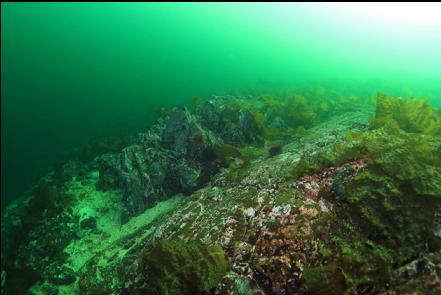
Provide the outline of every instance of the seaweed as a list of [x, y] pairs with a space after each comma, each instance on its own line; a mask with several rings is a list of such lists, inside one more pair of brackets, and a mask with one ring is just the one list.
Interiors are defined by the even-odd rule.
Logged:
[[337, 267], [337, 264], [334, 262], [326, 265], [315, 267], [305, 267], [303, 274], [303, 278], [305, 282], [305, 286], [308, 294], [315, 294], [319, 295], [332, 294], [343, 294], [346, 288], [345, 283], [344, 277], [341, 272]]
[[239, 149], [232, 145], [228, 144], [218, 144], [213, 147], [214, 152], [217, 158], [222, 160], [228, 163], [230, 158], [242, 158], [242, 155]]
[[[428, 135], [435, 129], [420, 130], [416, 133], [403, 130], [416, 131], [395, 120], [395, 128], [391, 124], [363, 133], [349, 133], [344, 141], [322, 151], [312, 157], [304, 156], [294, 171], [296, 177], [314, 173], [328, 167], [339, 166], [350, 161], [361, 159], [367, 162], [367, 166], [347, 183], [342, 183], [341, 179], [343, 171], [335, 175], [330, 191], [321, 192], [321, 196], [337, 204], [329, 236], [321, 246], [320, 253], [334, 253], [346, 279], [349, 294], [361, 290], [380, 290], [391, 279], [392, 269], [416, 258], [427, 249], [427, 245], [433, 234], [431, 229], [436, 209], [441, 203], [441, 155], [438, 151], [441, 141], [439, 137]], [[412, 103], [416, 105], [424, 105], [419, 103]]]
[[244, 179], [249, 173], [249, 162], [247, 161], [243, 161], [239, 160], [237, 161], [232, 161], [228, 167], [228, 171], [226, 175], [228, 182], [233, 183], [238, 183]]
[[417, 99], [407, 99], [407, 100], [390, 96], [384, 93], [377, 93], [377, 105], [375, 118], [372, 118], [371, 122], [374, 128], [378, 128], [387, 124], [396, 124], [401, 129], [407, 132], [428, 134], [433, 135], [441, 135], [441, 117], [438, 111], [430, 107], [427, 100]]
[[161, 240], [155, 244], [151, 250], [145, 253], [142, 258], [142, 262], [148, 269], [147, 286], [143, 293], [148, 294], [203, 294], [208, 292], [216, 286], [227, 272], [229, 267], [224, 255], [224, 251], [218, 246], [206, 246], [194, 241], [187, 242], [183, 241]]

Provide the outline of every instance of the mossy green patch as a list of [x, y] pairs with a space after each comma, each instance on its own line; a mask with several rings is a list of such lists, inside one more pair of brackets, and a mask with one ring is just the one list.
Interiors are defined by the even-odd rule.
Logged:
[[394, 124], [403, 130], [408, 132], [421, 133], [435, 135], [441, 135], [441, 117], [438, 111], [430, 107], [427, 100], [410, 99], [406, 100], [401, 98], [396, 98], [380, 92], [377, 96], [377, 104], [376, 115], [371, 122], [374, 127], [380, 127], [386, 125], [390, 125]]
[[247, 162], [242, 163], [238, 164], [239, 163], [232, 162], [229, 167], [226, 176], [229, 183], [238, 183], [249, 174], [249, 163]]
[[142, 263], [148, 268], [148, 282], [144, 294], [202, 294], [207, 292], [214, 288], [228, 271], [229, 267], [224, 255], [224, 251], [218, 246], [205, 246], [193, 241], [188, 242], [180, 241], [163, 240], [156, 243], [152, 249], [143, 256]]
[[401, 130], [401, 122], [398, 128], [385, 127], [363, 133], [349, 134], [344, 142], [322, 151], [312, 157], [304, 157], [296, 168], [297, 176], [309, 174], [330, 166], [337, 166], [350, 161], [361, 159], [367, 162], [367, 167], [347, 183], [339, 182], [338, 173], [333, 180], [333, 186], [338, 184], [339, 188], [321, 195], [337, 205], [334, 217], [331, 221], [331, 231], [319, 251], [325, 255], [332, 253], [336, 257], [346, 279], [349, 294], [360, 287], [378, 289], [382, 288], [390, 279], [394, 267], [416, 258], [420, 253], [425, 251], [427, 243], [431, 238], [431, 228], [436, 208], [441, 204], [441, 156], [438, 151], [441, 141], [440, 137], [427, 135], [428, 130], [420, 130], [420, 133], [409, 133]]
[[286, 189], [279, 191], [276, 195], [274, 201], [274, 206], [282, 206], [288, 204], [292, 199], [294, 195], [293, 194], [293, 190], [291, 189]]
[[332, 263], [334, 264], [329, 265], [314, 267], [306, 267], [303, 272], [303, 277], [306, 286], [307, 294], [319, 295], [336, 294], [343, 294], [346, 288], [345, 283], [344, 277], [341, 272], [337, 267], [336, 263]]
[[266, 151], [264, 148], [252, 146], [246, 146], [248, 147], [239, 148], [241, 155], [242, 153], [243, 158], [249, 161], [257, 159], [265, 155]]
[[232, 145], [228, 144], [218, 144], [214, 146], [214, 150], [216, 157], [223, 160], [227, 162], [226, 158], [242, 158], [242, 154], [238, 148]]

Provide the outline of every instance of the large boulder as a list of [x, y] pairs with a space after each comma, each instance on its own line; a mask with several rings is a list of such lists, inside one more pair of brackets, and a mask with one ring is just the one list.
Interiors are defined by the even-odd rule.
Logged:
[[175, 152], [179, 156], [191, 159], [198, 160], [204, 150], [212, 146], [219, 141], [213, 133], [203, 128], [198, 121], [196, 117], [185, 108], [175, 108], [171, 110], [170, 115], [162, 135], [162, 140], [161, 142], [163, 146]]
[[[146, 133], [140, 134], [137, 143], [123, 149], [118, 163], [119, 183], [123, 189], [123, 201], [125, 209], [122, 215], [123, 222], [153, 206], [158, 202], [178, 193], [190, 194], [202, 184], [208, 181], [216, 169], [207, 169], [207, 156], [215, 147], [224, 142], [239, 146], [260, 142], [260, 128], [252, 110], [232, 99], [220, 97], [202, 104], [193, 114], [186, 108], [174, 108]], [[103, 158], [100, 162], [100, 171], [103, 176], [100, 185], [107, 187], [114, 184], [110, 167], [112, 163], [110, 158]]]
[[121, 216], [123, 224], [131, 217], [138, 215], [148, 208], [155, 206], [159, 202], [179, 193], [191, 193], [197, 188], [200, 172], [200, 168], [194, 163], [178, 156], [175, 152], [161, 148], [146, 148], [139, 145], [133, 145], [124, 149], [121, 154], [118, 168], [120, 177], [120, 181], [123, 189], [123, 201], [125, 208]]
[[167, 170], [172, 159], [166, 152], [159, 149], [146, 149], [139, 145], [133, 145], [123, 149], [121, 154], [118, 168], [121, 182], [123, 189], [123, 200], [125, 208], [122, 214], [122, 222], [125, 223], [129, 218], [142, 212], [146, 209], [153, 206], [159, 201], [165, 198], [166, 194], [162, 188], [162, 184], [165, 182], [167, 175]]
[[245, 145], [261, 143], [262, 141], [261, 135], [262, 131], [255, 113], [252, 108], [241, 99], [234, 97], [230, 97], [216, 96], [201, 105], [196, 112], [203, 126], [219, 136], [223, 142], [237, 146], [245, 146]]

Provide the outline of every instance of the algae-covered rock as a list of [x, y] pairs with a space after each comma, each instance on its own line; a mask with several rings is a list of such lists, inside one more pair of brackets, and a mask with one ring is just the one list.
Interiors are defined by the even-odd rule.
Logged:
[[197, 188], [200, 174], [199, 169], [194, 163], [184, 158], [179, 158], [171, 151], [161, 148], [145, 148], [139, 145], [133, 145], [124, 149], [120, 156], [119, 167], [119, 175], [121, 184], [123, 188], [123, 202], [125, 206], [125, 210], [122, 214], [122, 219], [124, 223], [132, 217], [137, 215], [146, 209], [152, 207], [158, 202], [179, 193], [190, 193]]
[[180, 160], [173, 167], [176, 178], [179, 181], [180, 191], [186, 194], [193, 192], [198, 185], [199, 175], [200, 177], [199, 168], [191, 167], [189, 162], [185, 160]]
[[216, 287], [216, 286], [228, 270], [228, 264], [225, 258], [223, 249], [218, 246], [205, 246], [195, 242], [174, 241], [168, 240], [163, 240], [156, 243], [152, 249], [147, 253], [143, 254], [142, 263], [147, 267], [147, 275], [145, 279], [147, 282], [147, 287], [139, 292], [143, 294], [202, 294], [207, 292]]
[[414, 293], [426, 295], [433, 294], [437, 294], [441, 293], [441, 252], [436, 252], [427, 254], [404, 265], [395, 270], [391, 284], [392, 294], [405, 294]]
[[263, 116], [248, 105], [245, 99], [227, 96], [218, 96], [220, 97], [215, 97], [203, 103], [199, 108], [197, 113], [201, 119], [203, 125], [221, 138], [225, 143], [237, 146], [245, 146], [251, 144], [262, 143], [262, 127], [258, 120], [258, 115]]
[[[127, 221], [127, 219], [142, 212], [147, 208], [152, 206], [158, 201], [162, 199], [165, 195], [160, 186], [164, 180], [166, 171], [170, 160], [165, 153], [159, 150], [153, 150], [147, 151], [142, 147], [138, 145], [133, 145], [124, 149], [120, 156], [119, 172], [122, 185], [124, 190], [123, 195], [123, 201], [125, 205], [125, 210], [122, 214], [123, 221]], [[154, 160], [158, 161], [152, 167]], [[150, 170], [152, 176], [151, 178], [148, 172]]]
[[199, 123], [195, 116], [185, 108], [174, 108], [171, 112], [162, 135], [162, 145], [167, 148], [184, 157], [195, 159], [199, 158], [202, 151], [211, 146], [217, 141], [216, 137], [209, 131], [204, 129]]
[[[369, 110], [342, 113], [359, 100], [342, 97], [331, 101], [317, 88], [298, 95], [284, 95], [280, 100], [269, 97], [217, 97], [195, 106], [193, 110], [177, 108], [161, 113], [157, 123], [117, 154], [113, 150], [98, 157], [95, 152], [87, 153], [87, 161], [75, 162], [81, 170], [99, 169], [77, 182], [68, 167], [58, 182], [53, 178], [36, 190], [23, 208], [12, 208], [15, 215], [8, 219], [7, 231], [2, 218], [2, 238], [6, 235], [9, 239], [2, 242], [2, 291], [6, 294], [25, 294], [29, 289], [36, 294], [265, 294], [407, 294], [412, 292], [435, 294], [439, 291], [440, 199], [441, 142], [434, 129], [419, 128], [431, 120], [424, 119], [430, 111], [419, 102], [411, 105], [425, 110], [406, 119], [395, 118], [386, 103], [378, 108], [378, 119], [386, 118], [385, 124], [368, 126]], [[74, 195], [80, 205], [71, 207], [62, 196], [67, 192]], [[411, 112], [411, 108], [399, 101], [398, 109]], [[5, 254], [3, 248], [17, 249], [11, 257]], [[123, 191], [112, 190], [120, 185]]]
[[[330, 232], [326, 234], [325, 245], [322, 249], [334, 254], [327, 258], [338, 258], [338, 263], [348, 281], [349, 293], [358, 290], [381, 290], [391, 278], [393, 266], [403, 264], [427, 250], [427, 245], [433, 238], [432, 228], [436, 211], [441, 202], [441, 155], [437, 152], [441, 138], [417, 133], [411, 133], [385, 127], [379, 129], [357, 134], [350, 134], [344, 142], [323, 150], [311, 158], [306, 157], [300, 163], [299, 171], [310, 173], [329, 167], [338, 166], [348, 161], [358, 160], [367, 161], [367, 166], [348, 182], [340, 173], [335, 176], [329, 189], [322, 188], [318, 196], [326, 198], [337, 205], [335, 212], [337, 219], [332, 223]], [[338, 220], [345, 220], [344, 224]]]
[[48, 182], [43, 181], [29, 193], [30, 195], [15, 202], [13, 207], [6, 209], [2, 217], [2, 248], [2, 271], [4, 271], [4, 288], [4, 294], [27, 294], [29, 288], [34, 284], [50, 275], [54, 263], [64, 263], [67, 258], [63, 251], [66, 246], [77, 237], [76, 219], [69, 210], [73, 206], [69, 196], [62, 193], [57, 188], [52, 186]]

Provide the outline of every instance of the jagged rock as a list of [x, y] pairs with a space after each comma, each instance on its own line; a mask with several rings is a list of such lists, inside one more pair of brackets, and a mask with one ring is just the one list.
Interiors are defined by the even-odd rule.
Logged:
[[226, 97], [215, 97], [206, 101], [201, 105], [197, 111], [197, 114], [200, 118], [201, 123], [206, 127], [215, 132], [223, 129], [224, 122], [222, 113], [228, 100]]
[[402, 294], [404, 290], [409, 289], [416, 291], [415, 294], [439, 294], [441, 291], [441, 254], [437, 252], [435, 253], [429, 253], [399, 268], [395, 271], [395, 275], [392, 281], [392, 289], [396, 290], [401, 293], [390, 293], [393, 294]]
[[[120, 156], [118, 167], [120, 182], [124, 191], [123, 199], [126, 209], [121, 216], [124, 222], [148, 208], [154, 206], [157, 202], [177, 193], [182, 192], [188, 194], [192, 192], [201, 184], [200, 177], [206, 182], [209, 178], [204, 171], [201, 176], [201, 162], [205, 161], [206, 151], [223, 141], [212, 133], [217, 132], [228, 141], [240, 145], [258, 141], [258, 127], [254, 117], [247, 109], [241, 108], [229, 118], [222, 112], [218, 113], [216, 109], [223, 110], [221, 105], [212, 105], [208, 102], [201, 108], [212, 111], [202, 112], [201, 121], [186, 108], [173, 108], [168, 117], [156, 124], [154, 128], [146, 133], [140, 134], [137, 144], [124, 148]], [[100, 159], [100, 180], [101, 186], [106, 187], [115, 183], [112, 167], [113, 165], [111, 156], [107, 156]], [[202, 123], [208, 124], [207, 129]]]
[[122, 215], [122, 221], [126, 221], [131, 217], [136, 215], [153, 206], [159, 201], [181, 192], [188, 194], [194, 191], [199, 186], [200, 170], [199, 163], [205, 151], [220, 141], [212, 132], [204, 129], [193, 115], [186, 108], [173, 108], [165, 123], [161, 123], [147, 133], [140, 134], [137, 144], [127, 147], [121, 153], [118, 166], [120, 181], [124, 191], [123, 199], [126, 209]]
[[165, 129], [165, 121], [169, 118], [167, 117], [159, 117], [157, 123], [152, 125], [149, 129], [148, 131], [141, 133], [138, 134], [138, 139], [137, 137], [136, 143], [144, 147], [155, 147], [157, 148], [161, 146], [161, 138], [163, 133]]
[[226, 122], [225, 126], [220, 133], [222, 138], [228, 143], [239, 146], [244, 146], [248, 144], [258, 143], [262, 141], [260, 137], [261, 132], [259, 127], [252, 113], [248, 110], [244, 109], [240, 109], [231, 119]]
[[238, 146], [244, 146], [248, 144], [260, 143], [262, 140], [260, 136], [261, 132], [260, 128], [253, 113], [245, 107], [236, 102], [237, 98], [233, 97], [216, 97], [203, 103], [197, 112], [203, 125], [221, 138], [226, 143]]
[[184, 108], [173, 108], [162, 136], [162, 142], [163, 146], [173, 151], [178, 155], [193, 159], [198, 159], [203, 151], [218, 141], [212, 133], [204, 129], [198, 122], [195, 116], [186, 109]]
[[138, 145], [133, 145], [124, 149], [120, 157], [119, 169], [121, 182], [124, 190], [123, 195], [123, 201], [126, 208], [122, 215], [122, 221], [126, 222], [129, 218], [142, 212], [146, 209], [152, 207], [158, 202], [178, 193], [183, 192], [188, 194], [192, 192], [197, 188], [200, 172], [196, 164], [184, 158], [178, 158], [174, 152], [159, 148], [145, 148]]
[[146, 209], [155, 205], [157, 201], [161, 200], [165, 196], [165, 192], [162, 190], [161, 185], [165, 180], [167, 167], [170, 166], [169, 161], [171, 160], [166, 153], [155, 149], [146, 149], [138, 145], [134, 145], [124, 148], [121, 154], [118, 168], [123, 189], [123, 200], [125, 209], [121, 216], [123, 224], [130, 218], [142, 212]]
[[199, 170], [196, 168], [190, 166], [188, 161], [182, 160], [180, 160], [174, 167], [175, 172], [180, 185], [181, 191], [185, 193], [191, 193], [197, 187], [200, 174]]

